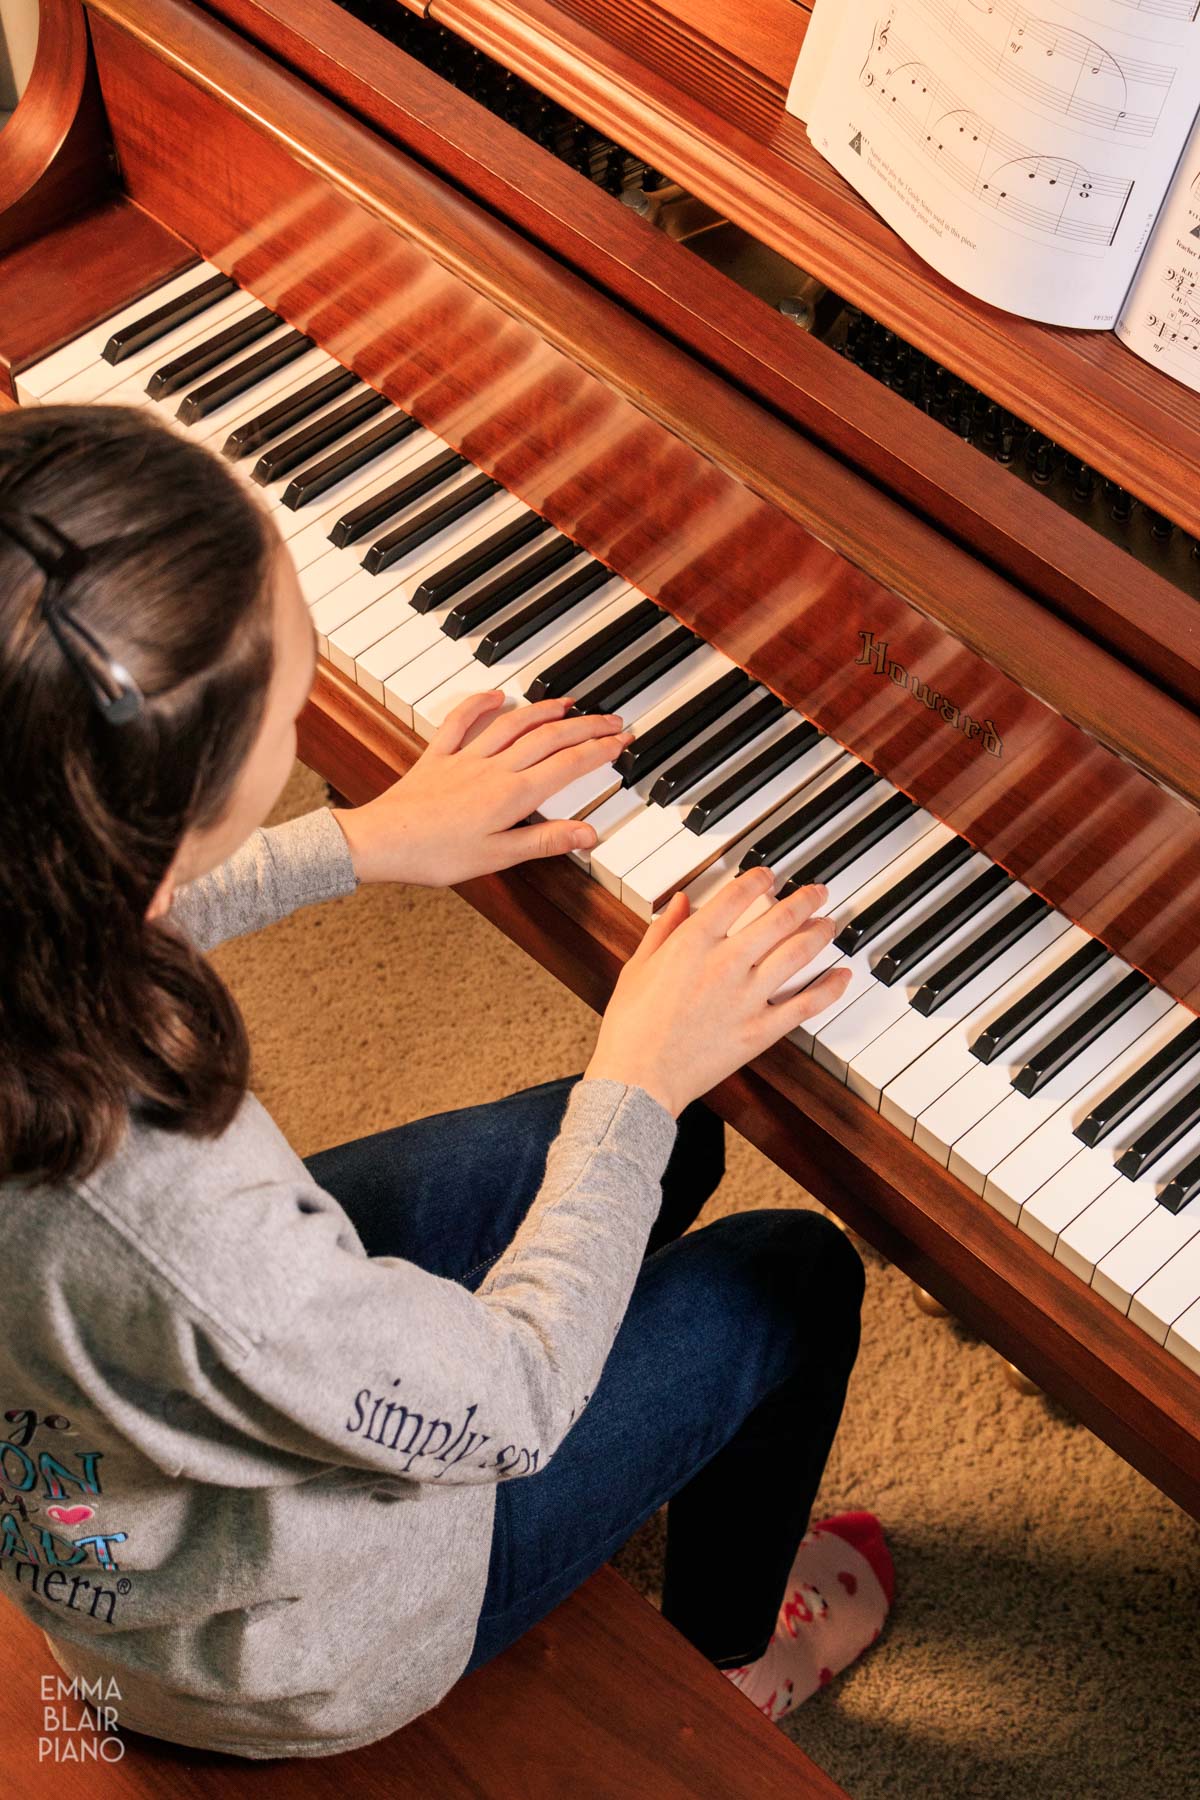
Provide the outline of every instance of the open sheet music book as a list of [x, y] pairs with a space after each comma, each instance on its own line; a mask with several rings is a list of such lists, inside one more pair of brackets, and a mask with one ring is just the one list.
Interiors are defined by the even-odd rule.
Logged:
[[817, 0], [788, 98], [788, 109], [804, 120], [813, 144], [911, 246], [941, 274], [982, 300], [1038, 321], [1082, 328], [1111, 328], [1139, 356], [1200, 392], [1200, 0], [965, 0]]

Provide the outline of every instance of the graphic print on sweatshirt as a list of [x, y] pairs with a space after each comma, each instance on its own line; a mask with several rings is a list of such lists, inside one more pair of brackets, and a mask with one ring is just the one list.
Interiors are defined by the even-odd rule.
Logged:
[[126, 1578], [110, 1586], [84, 1575], [83, 1571], [118, 1573], [115, 1547], [128, 1539], [126, 1531], [97, 1526], [102, 1496], [99, 1466], [104, 1453], [97, 1449], [79, 1449], [65, 1440], [78, 1435], [70, 1420], [59, 1414], [40, 1414], [30, 1407], [13, 1407], [2, 1414], [8, 1433], [0, 1438], [0, 1567], [51, 1605], [62, 1604], [110, 1624], [114, 1623], [117, 1596], [130, 1592]]

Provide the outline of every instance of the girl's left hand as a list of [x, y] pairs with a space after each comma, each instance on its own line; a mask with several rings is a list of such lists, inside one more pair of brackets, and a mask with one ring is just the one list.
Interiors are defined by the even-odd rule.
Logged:
[[360, 808], [336, 812], [360, 882], [394, 882], [445, 887], [526, 861], [594, 845], [597, 833], [584, 822], [563, 819], [521, 824], [568, 784], [614, 760], [633, 736], [614, 715], [564, 716], [572, 700], [562, 698], [521, 706], [483, 723], [503, 705], [503, 693], [493, 691], [467, 697], [450, 713], [414, 767], [392, 787]]

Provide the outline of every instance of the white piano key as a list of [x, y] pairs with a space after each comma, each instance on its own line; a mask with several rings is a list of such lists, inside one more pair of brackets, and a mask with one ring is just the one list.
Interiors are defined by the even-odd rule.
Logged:
[[146, 391], [150, 379], [160, 369], [191, 348], [196, 347], [259, 308], [260, 303], [240, 290], [222, 299], [206, 312], [198, 314], [118, 365], [109, 365], [99, 358], [41, 398], [44, 404], [154, 405], [163, 415], [172, 417], [184, 392], [153, 401]]
[[1096, 1080], [1077, 1092], [990, 1173], [984, 1187], [984, 1198], [1014, 1221], [1027, 1201], [1065, 1164], [1073, 1160], [1081, 1145], [1073, 1131], [1100, 1098], [1127, 1076], [1135, 1052], [1137, 1061], [1154, 1052], [1145, 1049], [1152, 1027], [1173, 1010], [1170, 998], [1159, 990], [1152, 990], [1110, 1029], [1114, 1036], [1115, 1052]]
[[[828, 897], [820, 912], [830, 919], [838, 930], [848, 917], [869, 901], [863, 896], [875, 886], [889, 886], [938, 847], [940, 832], [951, 835], [919, 808], [868, 851], [827, 883]], [[829, 967], [846, 959], [833, 941], [798, 972], [782, 984], [771, 997], [775, 1004], [809, 986]], [[813, 853], [817, 854], [840, 834], [840, 830], [854, 822], [849, 816], [816, 834], [803, 849], [788, 858], [777, 873], [777, 892]], [[888, 880], [880, 885], [874, 878], [886, 873]], [[769, 896], [754, 914], [773, 903]], [[874, 804], [881, 804], [877, 793]]]
[[[220, 272], [214, 265], [201, 261], [114, 313], [104, 321], [38, 361], [16, 377], [17, 400], [22, 404], [30, 404], [44, 399], [50, 392], [74, 379], [94, 364], [102, 362], [102, 352], [113, 333], [196, 288]], [[105, 365], [115, 376], [124, 365]], [[209, 315], [205, 313], [194, 316], [201, 320]]]
[[[681, 830], [698, 794], [723, 779], [723, 774], [736, 768], [744, 758], [743, 752], [738, 752], [719, 765], [701, 782], [693, 784], [684, 797], [667, 805], [648, 805], [619, 830], [608, 833], [603, 846], [590, 854], [593, 876], [609, 891], [619, 897], [622, 880], [643, 861], [658, 850]], [[707, 738], [724, 729], [739, 709], [717, 719], [686, 746], [688, 750], [695, 748]], [[751, 704], [761, 696], [761, 690], [756, 690], [748, 699]], [[648, 729], [656, 720], [641, 721], [641, 729]]]
[[1099, 1150], [1089, 1152], [1080, 1145], [1075, 1155], [1032, 1195], [1022, 1208], [1016, 1221], [1020, 1230], [1052, 1253], [1063, 1230], [1082, 1214], [1113, 1181], [1115, 1171], [1111, 1155]]
[[1153, 1184], [1129, 1181], [1118, 1175], [1103, 1192], [1059, 1233], [1053, 1255], [1084, 1281], [1090, 1283], [1096, 1264], [1114, 1248], [1128, 1233], [1158, 1206]]
[[[485, 637], [504, 618], [555, 587], [576, 564], [572, 564], [533, 584], [475, 629], [457, 638], [449, 638], [441, 627], [449, 612], [462, 600], [469, 599], [476, 586], [482, 586], [519, 564], [529, 555], [526, 545], [426, 615], [438, 623], [438, 636], [419, 657], [406, 664], [403, 684], [398, 684], [412, 708], [412, 725], [420, 732], [419, 709], [425, 698], [462, 672], [473, 669], [479, 679], [475, 691], [498, 686], [489, 669], [478, 662], [474, 653]], [[357, 670], [367, 661], [369, 678], [376, 664], [368, 662], [377, 646], [372, 645], [359, 661], [355, 676], [363, 684]], [[460, 554], [474, 539], [455, 545], [453, 555]], [[439, 566], [454, 559], [449, 552], [439, 560]], [[495, 527], [490, 525], [481, 535], [486, 538]], [[427, 579], [431, 571], [425, 571], [421, 578]]]
[[1195, 1373], [1200, 1374], [1200, 1299], [1175, 1321], [1166, 1339], [1165, 1348]]
[[[1096, 1265], [1091, 1285], [1122, 1312], [1128, 1312], [1134, 1296], [1200, 1232], [1200, 1207], [1194, 1199], [1176, 1215], [1160, 1204]], [[1146, 1178], [1157, 1191], [1162, 1184], [1157, 1173]], [[1193, 1137], [1192, 1148], [1194, 1154], [1197, 1142]]]
[[[320, 597], [312, 606], [312, 619], [320, 640], [339, 645], [351, 662], [405, 621], [414, 591], [430, 566], [437, 566], [459, 552], [466, 544], [523, 510], [513, 496], [502, 492], [376, 575], [361, 566], [370, 542], [364, 539], [356, 546], [358, 566], [349, 578]], [[316, 579], [317, 564], [306, 571], [310, 584]], [[467, 474], [457, 485], [463, 485], [471, 477]]]
[[486, 690], [499, 690], [507, 697], [505, 709], [525, 703], [525, 690], [536, 673], [547, 661], [580, 645], [604, 625], [613, 622], [643, 598], [616, 576], [528, 642], [522, 649], [534, 653], [516, 669], [511, 658], [489, 666], [474, 662], [420, 701], [419, 710], [425, 736], [442, 723], [452, 708], [469, 695]]
[[[634, 728], [643, 720], [656, 718], [727, 670], [727, 659], [709, 645], [705, 647], [650, 684], [623, 705], [621, 715], [625, 728]], [[548, 798], [538, 810], [537, 816], [545, 819], [578, 818], [586, 817], [621, 787], [621, 779], [614, 766], [606, 765], [579, 778]], [[635, 654], [675, 628], [676, 622], [667, 615], [662, 632], [653, 632], [634, 649]]]
[[[369, 496], [381, 492], [410, 468], [417, 466], [446, 447], [433, 433], [422, 427], [389, 452], [360, 471], [358, 476], [337, 488], [334, 500], [327, 505], [320, 503], [320, 511], [289, 538], [289, 550], [296, 568], [302, 572], [330, 554], [343, 560], [329, 564], [330, 569], [343, 569], [340, 579], [347, 579], [359, 566], [374, 535], [382, 535], [386, 527], [340, 549], [331, 544], [330, 534], [342, 517]], [[286, 479], [263, 490], [279, 511], [279, 496], [286, 485]], [[338, 583], [312, 581], [312, 603]], [[323, 407], [311, 420], [316, 423], [327, 409]], [[333, 406], [352, 396], [343, 395]], [[252, 467], [256, 457], [245, 460]]]
[[853, 1090], [879, 1107], [884, 1117], [913, 1138], [917, 1120], [953, 1089], [959, 1081], [982, 1066], [970, 1052], [970, 1046], [985, 1027], [1031, 989], [1086, 939], [1081, 931], [1076, 942], [1066, 920], [1052, 913], [996, 960], [994, 967], [977, 976], [932, 1015], [926, 1016], [910, 1007], [903, 1017], [869, 1047], [850, 1069], [849, 1084]]
[[[833, 779], [834, 764], [844, 774], [854, 763], [833, 741], [821, 737], [810, 750], [731, 811], [721, 822], [702, 834], [682, 830], [639, 864], [622, 882], [621, 897], [637, 916], [648, 921], [680, 887], [688, 886], [705, 868], [722, 858], [731, 845], [766, 827], [766, 817], [826, 773]], [[729, 762], [728, 774], [740, 769], [771, 745], [795, 729], [798, 715], [788, 714]], [[705, 791], [725, 776], [717, 772], [705, 785]]]
[[[1134, 1295], [1129, 1310], [1130, 1319], [1159, 1343], [1165, 1343], [1173, 1326], [1200, 1298], [1200, 1214], [1197, 1214], [1190, 1237]], [[1195, 1212], [1200, 1202], [1193, 1200], [1179, 1217]]]
[[[971, 1057], [968, 1073], [918, 1118], [914, 1139], [923, 1148], [982, 1193], [986, 1176], [1002, 1157], [992, 1155], [996, 1145], [1004, 1142], [1007, 1154], [1107, 1067], [1108, 1056], [1096, 1064], [1097, 1045], [1083, 1052], [1035, 1097], [1016, 1093], [1011, 1084], [1033, 1054], [1119, 980], [1108, 963], [1093, 973], [1041, 1020], [1033, 1031], [1024, 1033], [1008, 1051], [987, 1065]], [[1073, 954], [1085, 944], [1088, 935], [1062, 921], [1059, 935], [1066, 934], [1068, 954]], [[985, 1119], [1002, 1103], [1008, 1110], [999, 1134], [984, 1125]], [[1153, 1019], [1143, 1017], [1135, 1030], [1111, 1048], [1115, 1055]], [[1064, 959], [1051, 953], [1036, 973], [1038, 980]], [[1057, 1081], [1064, 1084], [1053, 1104], [1047, 1100]], [[1011, 997], [1006, 993], [998, 1010], [1002, 1012]], [[1027, 1126], [1020, 1136], [1010, 1137], [1023, 1123]], [[1098, 1043], [1110, 1044], [1107, 1032]], [[1093, 1074], [1082, 1073], [1085, 1065]]]
[[842, 1000], [823, 1014], [813, 1033], [812, 1053], [817, 1061], [844, 1082], [852, 1063], [856, 1063], [868, 1046], [904, 1016], [927, 973], [941, 965], [1025, 895], [1025, 890], [1015, 885], [1007, 887], [917, 964], [905, 978], [887, 987], [874, 976], [873, 965], [882, 953], [965, 888], [988, 866], [985, 858], [971, 858], [951, 879], [922, 902], [901, 925], [895, 926], [874, 945], [844, 961], [852, 976]]
[[[288, 394], [341, 367], [326, 352], [314, 346], [272, 374], [263, 378], [193, 424], [182, 426], [191, 440], [209, 445], [218, 451], [228, 436], [243, 420], [256, 417]], [[170, 397], [177, 408], [191, 390]], [[215, 377], [220, 371], [214, 370], [195, 385]], [[348, 391], [337, 397], [343, 402], [352, 396]], [[240, 361], [244, 351], [230, 361]], [[248, 456], [246, 462], [256, 460]]]

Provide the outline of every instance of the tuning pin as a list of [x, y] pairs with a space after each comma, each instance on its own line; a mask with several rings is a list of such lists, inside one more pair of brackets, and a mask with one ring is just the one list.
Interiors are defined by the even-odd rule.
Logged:
[[1075, 499], [1082, 502], [1090, 501], [1094, 495], [1096, 477], [1094, 471], [1085, 463], [1081, 463], [1074, 482], [1072, 491]]
[[1117, 483], [1110, 481], [1105, 484], [1109, 505], [1109, 515], [1115, 522], [1123, 524], [1128, 522], [1131, 517], [1133, 508], [1133, 497]]
[[1045, 485], [1050, 482], [1054, 474], [1054, 445], [1049, 439], [1042, 437], [1038, 443], [1030, 465], [1032, 479], [1036, 484]]
[[641, 185], [644, 192], [653, 192], [663, 185], [665, 177], [658, 171], [648, 167], [643, 172]]
[[1147, 516], [1149, 520], [1151, 534], [1154, 539], [1161, 543], [1169, 542], [1175, 530], [1174, 522], [1161, 513], [1148, 511]]
[[1016, 448], [1016, 433], [1009, 422], [1001, 428], [999, 446], [996, 452], [996, 460], [1006, 466], [1012, 462]]

